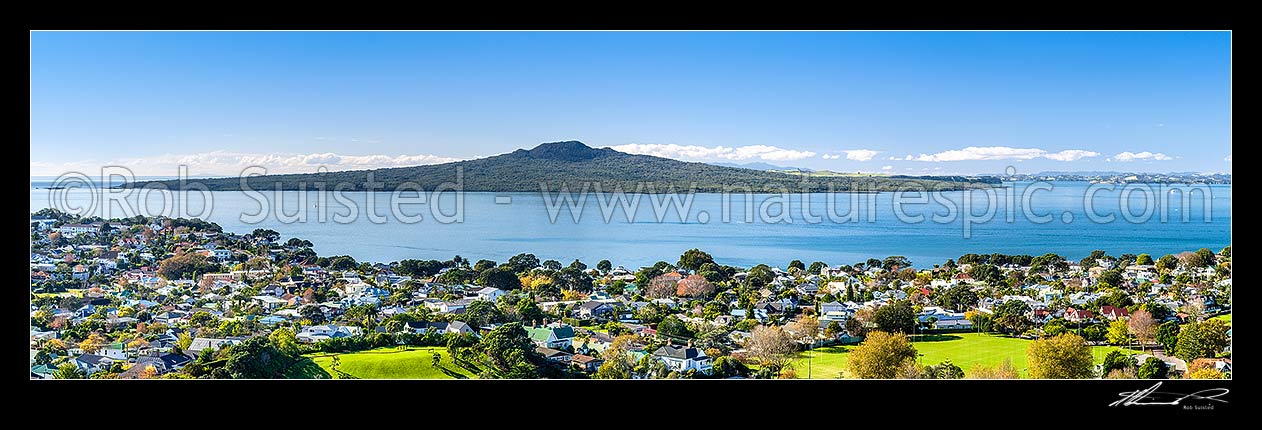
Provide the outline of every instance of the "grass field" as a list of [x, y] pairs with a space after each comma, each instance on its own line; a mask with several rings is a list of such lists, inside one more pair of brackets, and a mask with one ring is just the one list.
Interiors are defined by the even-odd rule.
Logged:
[[[955, 333], [957, 334], [930, 335], [919, 338], [913, 344], [917, 351], [922, 354], [921, 361], [924, 365], [936, 364], [949, 359], [967, 373], [972, 366], [979, 363], [986, 366], [993, 366], [999, 364], [1006, 358], [1010, 358], [1014, 367], [1025, 377], [1027, 364], [1026, 349], [1030, 341], [1022, 339], [975, 333]], [[819, 348], [813, 351], [810, 361], [804, 352], [793, 363], [799, 378], [807, 378], [809, 360], [809, 372], [812, 379], [836, 379], [844, 369], [847, 353], [854, 345]], [[1093, 347], [1093, 354], [1098, 364], [1109, 351], [1123, 348], [1108, 346]]]
[[1221, 320], [1228, 324], [1229, 325], [1231, 325], [1232, 321], [1232, 314], [1230, 313], [1226, 313], [1228, 314], [1219, 315], [1212, 318], [1213, 319]]
[[[474, 377], [474, 373], [452, 361], [445, 347], [407, 347], [403, 349], [388, 347], [353, 353], [333, 354], [321, 353], [304, 355], [304, 360], [289, 371], [292, 378], [321, 379], [462, 379]], [[432, 366], [431, 351], [440, 354], [441, 360], [438, 367]], [[333, 356], [337, 356], [340, 363], [336, 369], [332, 368]]]

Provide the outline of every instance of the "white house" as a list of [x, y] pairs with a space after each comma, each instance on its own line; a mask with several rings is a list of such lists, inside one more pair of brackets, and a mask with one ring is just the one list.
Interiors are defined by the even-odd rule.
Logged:
[[506, 292], [500, 289], [492, 287], [485, 287], [474, 292], [478, 300], [484, 300], [494, 302], [498, 300], [501, 297], [507, 294]]
[[689, 370], [694, 370], [702, 373], [709, 374], [712, 370], [710, 358], [700, 349], [691, 346], [691, 342], [686, 346], [679, 346], [668, 344], [657, 349], [653, 354], [654, 357], [662, 361], [669, 368], [674, 371], [685, 372]]

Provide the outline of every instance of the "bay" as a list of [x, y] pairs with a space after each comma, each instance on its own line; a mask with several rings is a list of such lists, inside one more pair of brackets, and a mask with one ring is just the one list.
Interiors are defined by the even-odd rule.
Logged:
[[[456, 193], [428, 195], [425, 203], [396, 205], [392, 214], [391, 193], [344, 193], [345, 205], [330, 193], [291, 191], [265, 194], [266, 205], [244, 192], [132, 192], [106, 209], [99, 190], [85, 188], [47, 189], [47, 182], [32, 181], [30, 211], [49, 207], [86, 209], [88, 213], [108, 217], [166, 214], [194, 215], [217, 223], [230, 232], [244, 233], [263, 227], [312, 241], [319, 255], [349, 255], [361, 261], [386, 262], [408, 258], [445, 260], [455, 256], [502, 261], [522, 251], [567, 263], [577, 258], [592, 266], [603, 258], [632, 269], [659, 261], [674, 262], [686, 249], [699, 248], [712, 254], [718, 262], [746, 267], [761, 263], [784, 267], [793, 259], [843, 265], [891, 255], [906, 255], [917, 267], [927, 267], [967, 253], [1041, 254], [1051, 251], [1075, 260], [1098, 248], [1114, 255], [1126, 253], [1161, 255], [1206, 247], [1216, 251], [1231, 242], [1231, 185], [1096, 185], [1080, 182], [1050, 182], [1051, 189], [1037, 189], [1030, 182], [1010, 183], [990, 194], [979, 192], [751, 195], [694, 194], [689, 205], [670, 205], [669, 195], [642, 195], [631, 216], [615, 203], [602, 208], [601, 196], [589, 195], [585, 203], [572, 206], [579, 214], [576, 222], [569, 205], [549, 205], [550, 198], [537, 193], [463, 193], [462, 221], [442, 223], [444, 215], [456, 214]], [[844, 215], [857, 207], [860, 217], [854, 220], [825, 216], [827, 210]], [[351, 222], [336, 222], [333, 215], [349, 213], [352, 205], [359, 211]], [[991, 198], [1002, 202], [990, 219], [982, 217]], [[266, 217], [256, 222], [247, 217], [264, 207]], [[975, 222], [964, 223], [963, 211], [969, 205]], [[932, 217], [948, 215], [955, 209], [951, 222], [935, 222]], [[1093, 214], [1112, 215], [1112, 221], [1092, 220]], [[375, 220], [366, 215], [369, 208], [384, 217]], [[420, 222], [405, 222], [406, 217], [420, 214]], [[1039, 215], [1051, 215], [1051, 221], [1038, 221]], [[414, 200], [424, 194], [403, 193]], [[1196, 189], [1185, 202], [1181, 195]]]

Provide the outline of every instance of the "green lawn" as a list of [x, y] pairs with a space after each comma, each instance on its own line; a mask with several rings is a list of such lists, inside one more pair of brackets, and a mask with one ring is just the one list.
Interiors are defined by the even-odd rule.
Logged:
[[[955, 333], [940, 335], [929, 335], [918, 338], [913, 344], [917, 351], [923, 355], [920, 359], [924, 365], [936, 364], [949, 359], [967, 373], [974, 364], [980, 363], [986, 366], [993, 366], [999, 364], [1006, 358], [1010, 358], [1014, 367], [1024, 376], [1027, 364], [1026, 351], [1029, 340], [976, 333]], [[844, 369], [848, 350], [856, 345], [821, 347], [809, 353], [802, 353], [793, 363], [799, 378], [807, 378], [808, 370], [812, 379], [836, 379]], [[1097, 346], [1092, 349], [1097, 362], [1102, 361], [1104, 356], [1112, 350], [1125, 348], [1109, 346]], [[808, 354], [813, 354], [808, 361]]]
[[1219, 315], [1212, 318], [1212, 319], [1216, 319], [1221, 320], [1228, 324], [1229, 325], [1231, 325], [1232, 321], [1232, 314], [1230, 313], [1226, 313], [1228, 314]]
[[[462, 379], [474, 377], [474, 372], [454, 363], [445, 347], [407, 347], [401, 350], [394, 347], [388, 347], [353, 353], [334, 354], [320, 353], [303, 355], [303, 361], [290, 370], [290, 375], [295, 378], [370, 379]], [[431, 351], [440, 354], [441, 360], [438, 367], [432, 366]], [[332, 364], [335, 354], [340, 362], [338, 369], [334, 370]]]

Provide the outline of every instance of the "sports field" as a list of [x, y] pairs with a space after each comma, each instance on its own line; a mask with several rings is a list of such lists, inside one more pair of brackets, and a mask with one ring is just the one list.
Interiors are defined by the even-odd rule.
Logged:
[[[1026, 349], [1031, 340], [976, 333], [953, 333], [918, 337], [913, 345], [921, 355], [921, 363], [925, 365], [937, 364], [948, 359], [968, 373], [971, 367], [979, 363], [986, 366], [995, 366], [1007, 358], [1011, 359], [1013, 365], [1024, 377], [1027, 364]], [[836, 379], [844, 369], [847, 353], [854, 345], [819, 348], [809, 353], [801, 353], [793, 364], [799, 378], [807, 378], [809, 373], [811, 379]], [[1110, 346], [1097, 346], [1092, 348], [1096, 362], [1100, 362], [1107, 353], [1113, 350], [1125, 348]]]
[[[290, 371], [291, 377], [346, 379], [462, 379], [474, 377], [473, 372], [454, 363], [444, 347], [408, 347], [401, 349], [393, 347], [389, 347], [353, 353], [330, 354], [320, 353], [303, 355], [305, 360]], [[433, 366], [432, 353], [440, 354], [441, 360], [437, 367]], [[338, 365], [334, 369], [333, 362], [334, 355], [338, 358]]]

